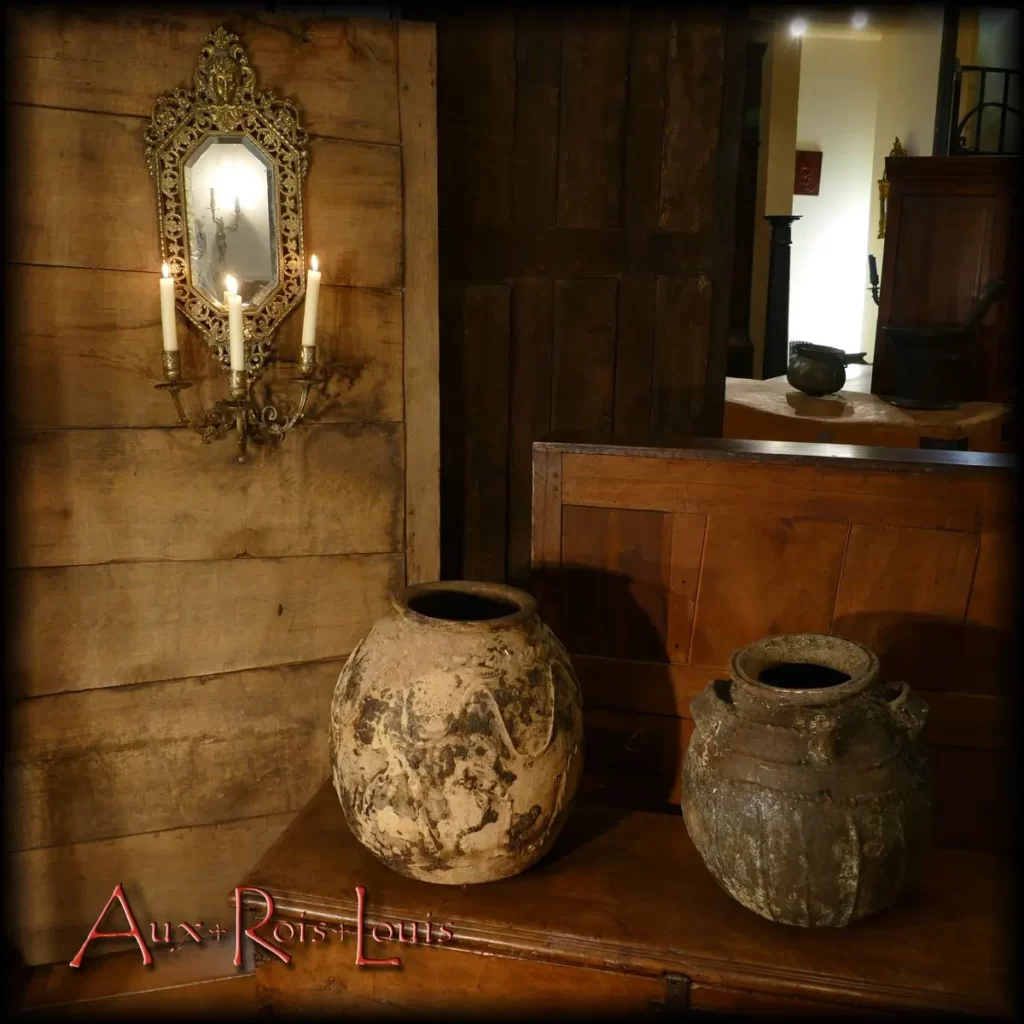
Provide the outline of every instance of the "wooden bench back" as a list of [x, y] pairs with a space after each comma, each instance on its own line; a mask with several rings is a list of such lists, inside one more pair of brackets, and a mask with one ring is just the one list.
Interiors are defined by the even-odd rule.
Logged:
[[932, 708], [926, 734], [937, 775], [936, 843], [950, 847], [994, 851], [1006, 848], [1008, 749], [1003, 726], [1009, 720], [1013, 461], [1005, 456], [773, 442], [697, 440], [668, 448], [547, 441], [534, 444], [533, 583], [543, 615], [571, 652], [583, 688], [587, 737], [587, 787], [609, 801], [635, 807], [678, 805], [682, 757], [693, 728], [688, 702], [712, 679], [727, 676], [729, 658], [735, 649], [764, 635], [788, 632], [831, 632], [869, 645], [881, 658], [883, 680], [908, 680]]

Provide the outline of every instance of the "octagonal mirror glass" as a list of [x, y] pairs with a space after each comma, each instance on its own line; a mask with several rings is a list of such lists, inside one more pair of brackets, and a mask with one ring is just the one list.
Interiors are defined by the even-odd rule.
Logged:
[[212, 303], [224, 308], [225, 278], [230, 275], [236, 278], [244, 306], [258, 306], [277, 285], [279, 279], [274, 171], [272, 162], [250, 139], [238, 136], [217, 135], [206, 138], [185, 162], [185, 190], [191, 282]]

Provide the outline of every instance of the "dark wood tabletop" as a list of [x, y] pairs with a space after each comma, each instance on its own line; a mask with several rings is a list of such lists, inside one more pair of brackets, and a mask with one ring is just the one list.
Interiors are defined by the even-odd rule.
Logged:
[[[889, 910], [839, 930], [807, 930], [774, 924], [745, 909], [717, 887], [689, 839], [681, 816], [578, 804], [552, 852], [537, 867], [509, 880], [476, 886], [434, 885], [399, 876], [380, 863], [352, 837], [329, 780], [243, 882], [273, 895], [277, 918], [305, 918], [349, 925], [356, 921], [356, 885], [366, 887], [366, 927], [380, 921], [449, 921], [454, 938], [443, 949], [456, 948], [548, 962], [658, 975], [675, 972], [697, 983], [812, 998], [875, 1009], [937, 1009], [1008, 1014], [1012, 1008], [1007, 917], [1010, 900], [1008, 859], [994, 855], [939, 849], [931, 850], [924, 876]], [[263, 909], [258, 896], [250, 904]]]

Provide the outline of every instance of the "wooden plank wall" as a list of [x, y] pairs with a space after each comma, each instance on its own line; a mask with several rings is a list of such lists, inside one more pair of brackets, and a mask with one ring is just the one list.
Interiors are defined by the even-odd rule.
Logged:
[[[10, 75], [7, 108], [14, 153], [9, 184], [11, 328], [7, 379], [14, 409], [14, 533], [8, 586], [17, 617], [7, 695], [12, 711], [7, 775], [14, 938], [29, 964], [71, 958], [117, 882], [123, 882], [139, 920], [229, 919], [228, 892], [328, 775], [326, 732], [330, 696], [343, 660], [385, 606], [391, 588], [438, 576], [438, 470], [436, 139], [433, 25], [366, 20], [308, 20], [289, 15], [27, 8], [8, 15]], [[142, 134], [156, 96], [190, 80], [205, 34], [222, 22], [241, 36], [262, 86], [295, 98], [311, 134], [306, 192], [307, 253], [316, 252], [323, 268], [318, 343], [329, 370], [328, 395], [279, 448], [253, 449], [241, 464], [231, 439], [205, 446], [188, 428], [175, 427], [171, 402], [152, 387], [162, 378], [155, 187], [146, 167]], [[185, 370], [202, 382], [185, 400], [223, 397], [224, 378], [211, 373], [202, 341], [178, 319]], [[270, 383], [281, 387], [297, 353], [301, 313], [284, 323]]]
[[618, 7], [605, 10], [444, 12], [438, 14], [438, 98], [441, 301], [443, 567], [445, 576], [525, 583], [529, 576], [531, 444], [554, 430], [711, 436], [721, 435], [745, 30], [742, 13], [717, 10], [656, 11]]
[[910, 460], [885, 449], [835, 447], [836, 452], [875, 452], [879, 458], [762, 457], [757, 450], [829, 451], [825, 445], [719, 442], [723, 450], [709, 455], [550, 444], [534, 446], [533, 565], [543, 613], [571, 653], [584, 690], [589, 786], [609, 800], [647, 807], [678, 804], [682, 758], [693, 727], [688, 704], [712, 678], [726, 678], [734, 650], [763, 636], [787, 632], [829, 632], [863, 642], [879, 654], [884, 681], [907, 680], [931, 706], [926, 732], [937, 777], [936, 842], [984, 851], [1005, 849], [1008, 842], [1009, 721], [1012, 717], [1010, 649], [1013, 626], [1013, 470], [956, 465], [956, 460], [995, 460], [999, 456], [910, 453]]

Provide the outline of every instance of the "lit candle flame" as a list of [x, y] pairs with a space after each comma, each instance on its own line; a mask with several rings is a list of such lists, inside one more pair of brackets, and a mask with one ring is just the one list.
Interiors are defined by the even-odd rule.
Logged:
[[162, 274], [164, 278], [170, 277], [170, 269], [168, 264], [165, 261], [162, 265]]
[[311, 261], [311, 266], [312, 270], [317, 271], [319, 270], [318, 264], [318, 260], [316, 256], [312, 254]]
[[237, 280], [232, 276], [228, 274], [225, 278], [225, 284], [226, 288], [232, 295], [237, 294]]

